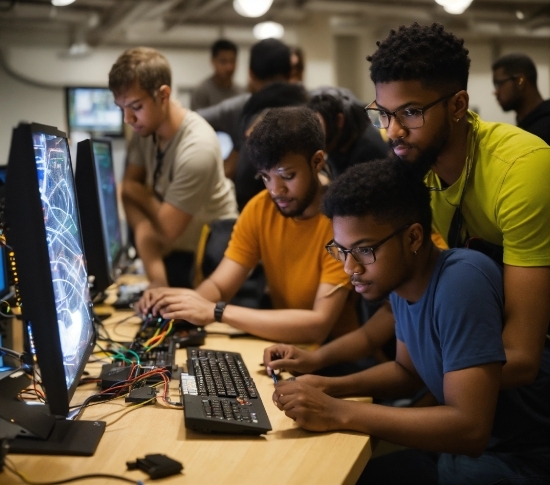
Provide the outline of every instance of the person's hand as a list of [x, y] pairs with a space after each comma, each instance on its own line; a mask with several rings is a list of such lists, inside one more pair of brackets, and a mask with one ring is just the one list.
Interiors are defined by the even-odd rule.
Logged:
[[331, 397], [319, 390], [305, 383], [302, 378], [298, 378], [294, 381], [285, 381], [281, 382], [277, 385], [273, 394], [273, 402], [279, 409], [285, 412], [285, 415], [294, 420], [298, 426], [311, 431], [328, 431], [344, 429], [341, 419], [344, 415], [342, 409], [342, 401]]
[[146, 315], [152, 314], [152, 309], [154, 305], [162, 295], [165, 290], [169, 290], [171, 288], [163, 287], [150, 286], [144, 291], [139, 301], [136, 303], [135, 308], [138, 313], [145, 316]]
[[196, 291], [183, 288], [164, 288], [155, 288], [146, 290], [138, 306], [143, 314], [159, 315], [166, 319], [181, 319], [186, 320], [196, 325], [205, 325], [214, 322], [214, 313], [215, 303], [209, 301], [199, 295]]
[[314, 372], [320, 367], [314, 352], [303, 350], [291, 345], [283, 344], [276, 344], [265, 349], [263, 359], [268, 375], [271, 375], [272, 371], [286, 370], [292, 374], [297, 375]]

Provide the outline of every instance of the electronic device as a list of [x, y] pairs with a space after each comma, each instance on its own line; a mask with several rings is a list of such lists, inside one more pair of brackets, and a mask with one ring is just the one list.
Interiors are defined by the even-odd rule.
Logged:
[[91, 290], [94, 294], [101, 293], [117, 279], [119, 270], [118, 265], [123, 255], [123, 248], [121, 230], [119, 219], [115, 177], [114, 174], [111, 141], [103, 139], [87, 139], [78, 143], [75, 176], [75, 182], [82, 227], [82, 235], [86, 257], [88, 273], [93, 279]]
[[95, 344], [95, 338], [87, 273], [67, 135], [55, 128], [38, 124], [21, 123], [13, 130], [6, 181], [6, 207], [7, 239], [15, 254], [19, 279], [18, 287], [22, 302], [22, 316], [27, 330], [29, 350], [39, 368], [47, 405], [31, 405], [3, 392], [0, 384], [0, 425], [5, 428], [11, 425], [10, 433], [18, 435], [9, 441], [9, 452], [24, 453], [93, 455], [105, 428], [105, 423], [96, 421], [71, 421], [66, 419], [69, 413], [69, 404]]
[[68, 124], [70, 132], [75, 131], [87, 132], [94, 136], [123, 136], [123, 115], [121, 109], [115, 104], [112, 92], [107, 87], [66, 87], [66, 103]]
[[184, 421], [187, 428], [202, 432], [214, 432], [258, 435], [266, 433], [272, 429], [269, 419], [254, 382], [240, 354], [235, 352], [221, 351], [188, 347], [187, 352], [188, 373], [181, 373], [180, 380], [184, 411]]

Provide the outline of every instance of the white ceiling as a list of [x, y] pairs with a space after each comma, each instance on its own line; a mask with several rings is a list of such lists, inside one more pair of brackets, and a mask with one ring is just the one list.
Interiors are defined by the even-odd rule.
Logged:
[[382, 31], [416, 20], [422, 23], [440, 21], [455, 32], [489, 38], [513, 37], [528, 38], [550, 38], [550, 0], [475, 0], [464, 14], [457, 16], [448, 14], [433, 0], [275, 0], [269, 12], [259, 19], [247, 19], [238, 15], [232, 8], [232, 0], [77, 0], [68, 7], [52, 7], [49, 0], [0, 0], [0, 41], [14, 40], [30, 43], [51, 43], [68, 45], [85, 42], [92, 46], [121, 46], [139, 43], [153, 46], [194, 47], [209, 46], [216, 38], [225, 35], [233, 39], [240, 32], [247, 32], [236, 42], [243, 43], [252, 42], [251, 27], [260, 20], [275, 20], [290, 28], [297, 28], [317, 13], [330, 16], [334, 24], [358, 28], [375, 25]]

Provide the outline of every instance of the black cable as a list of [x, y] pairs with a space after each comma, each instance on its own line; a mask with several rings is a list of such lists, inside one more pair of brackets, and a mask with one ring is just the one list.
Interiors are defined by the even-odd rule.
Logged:
[[43, 482], [38, 482], [27, 479], [24, 475], [17, 470], [17, 468], [6, 459], [5, 468], [20, 478], [25, 483], [29, 485], [59, 485], [76, 481], [97, 478], [103, 478], [123, 481], [137, 485], [144, 485], [144, 482], [140, 480], [134, 480], [122, 476], [111, 474], [103, 474], [99, 473], [95, 474], [86, 474], [55, 481]]

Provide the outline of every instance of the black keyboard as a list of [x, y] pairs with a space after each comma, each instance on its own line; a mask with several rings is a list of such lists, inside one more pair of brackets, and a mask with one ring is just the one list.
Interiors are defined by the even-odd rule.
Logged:
[[240, 353], [202, 349], [194, 347], [187, 347], [187, 353], [188, 373], [182, 373], [180, 379], [184, 410], [184, 421], [187, 428], [202, 432], [210, 432], [248, 434], [260, 435], [272, 430], [264, 405]]

